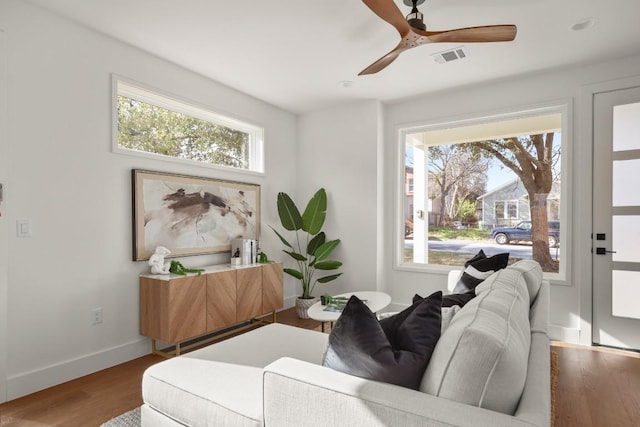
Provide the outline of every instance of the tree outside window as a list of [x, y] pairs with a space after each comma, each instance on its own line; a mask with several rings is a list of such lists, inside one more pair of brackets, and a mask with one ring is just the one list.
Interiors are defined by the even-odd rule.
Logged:
[[202, 163], [209, 165], [222, 166], [246, 170], [261, 171], [262, 129], [239, 121], [221, 116], [214, 112], [131, 85], [117, 81], [116, 113], [117, 117], [117, 148], [133, 152], [146, 153]]
[[[498, 248], [499, 251], [510, 251], [538, 261], [546, 272], [558, 272], [560, 264], [559, 249], [549, 247], [548, 221], [559, 219], [562, 205], [560, 192], [561, 126], [563, 113], [558, 110], [494, 120], [483, 123], [442, 129], [438, 128], [407, 132], [404, 143], [405, 173], [410, 174], [415, 184], [413, 195], [405, 194], [403, 227], [408, 221], [412, 222], [413, 232], [403, 241], [404, 261], [413, 264], [436, 264], [461, 265], [475, 253], [455, 248], [467, 246], [479, 247], [465, 242], [482, 240], [489, 247], [495, 244], [488, 237], [492, 228], [505, 225], [514, 226], [521, 220], [530, 220], [532, 225], [532, 237], [530, 241], [518, 242]], [[496, 177], [502, 177], [502, 183], [496, 183]]]

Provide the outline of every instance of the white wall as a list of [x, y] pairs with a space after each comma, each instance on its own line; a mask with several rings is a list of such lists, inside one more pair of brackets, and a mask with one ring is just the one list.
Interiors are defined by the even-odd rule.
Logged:
[[[138, 274], [149, 270], [145, 262], [131, 262], [131, 168], [140, 168], [256, 183], [262, 186], [263, 249], [273, 258], [279, 259], [280, 244], [265, 225], [277, 223], [275, 202], [277, 191], [295, 191], [297, 167], [295, 160], [296, 116], [209, 80], [132, 47], [103, 36], [18, 0], [0, 2], [0, 28], [5, 30], [8, 89], [2, 99], [9, 108], [0, 139], [0, 182], [5, 182], [7, 198], [0, 224], [0, 375], [6, 355], [7, 400], [149, 353], [149, 342], [138, 334]], [[111, 73], [116, 73], [210, 107], [215, 110], [265, 127], [266, 147], [266, 172], [264, 176], [235, 173], [111, 153]], [[185, 258], [181, 261], [189, 267], [226, 261], [229, 254]], [[17, 219], [31, 220], [34, 237], [18, 239], [13, 230]], [[8, 286], [8, 336], [2, 337], [5, 282]], [[103, 307], [104, 323], [91, 325], [90, 309]], [[287, 288], [287, 297], [295, 291]]]
[[[4, 214], [0, 218], [0, 402], [6, 401], [6, 351], [7, 333], [7, 298], [8, 276], [8, 223], [4, 213], [5, 202], [0, 201], [0, 213]], [[6, 135], [7, 118], [6, 87], [7, 76], [6, 71], [6, 39], [4, 31], [0, 25], [0, 183], [6, 184], [8, 177], [8, 145]], [[5, 200], [8, 195], [5, 191]]]
[[376, 290], [377, 286], [378, 210], [379, 193], [378, 178], [378, 124], [380, 120], [380, 104], [375, 101], [361, 101], [303, 115], [299, 120], [298, 183], [296, 194], [301, 209], [318, 188], [325, 187], [328, 195], [328, 210], [325, 230], [329, 239], [340, 238], [342, 242], [335, 252], [336, 258], [343, 262], [343, 276], [325, 285], [319, 285], [316, 295], [326, 293], [335, 294], [351, 290]]
[[[591, 318], [590, 299], [580, 298], [591, 291], [591, 162], [591, 150], [590, 137], [592, 116], [584, 107], [584, 98], [591, 95], [585, 88], [598, 82], [609, 81], [640, 74], [640, 56], [624, 60], [560, 70], [513, 79], [426, 96], [386, 105], [384, 109], [385, 168], [385, 200], [395, 200], [396, 167], [394, 162], [396, 145], [398, 141], [397, 129], [408, 124], [428, 123], [520, 109], [527, 106], [567, 100], [573, 105], [572, 121], [573, 149], [569, 154], [569, 178], [572, 184], [569, 227], [571, 248], [569, 285], [552, 285], [550, 318], [552, 338], [591, 344], [590, 322]], [[383, 270], [384, 280], [394, 285], [391, 291], [393, 302], [408, 304], [414, 293], [426, 293], [446, 288], [446, 278], [443, 273], [420, 273], [397, 270], [385, 262]], [[392, 222], [386, 219], [384, 239], [385, 258], [392, 259], [394, 246]], [[394, 218], [393, 203], [388, 203], [385, 212], [386, 218]]]

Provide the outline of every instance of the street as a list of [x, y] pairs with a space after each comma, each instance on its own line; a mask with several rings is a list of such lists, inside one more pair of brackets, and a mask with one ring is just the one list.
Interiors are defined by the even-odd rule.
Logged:
[[[492, 240], [448, 240], [444, 241], [428, 240], [429, 250], [436, 251], [440, 251], [457, 252], [473, 254], [477, 253], [481, 248], [487, 256], [492, 256], [500, 253], [509, 252], [511, 258], [531, 259], [532, 255], [532, 249], [531, 245], [526, 243], [518, 244], [510, 244], [500, 245]], [[550, 248], [552, 259], [559, 259], [560, 253], [560, 248]], [[405, 239], [405, 249], [413, 248], [413, 240], [409, 239]]]

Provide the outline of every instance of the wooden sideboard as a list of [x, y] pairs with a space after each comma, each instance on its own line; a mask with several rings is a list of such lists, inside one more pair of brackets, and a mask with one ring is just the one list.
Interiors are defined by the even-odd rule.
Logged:
[[[271, 314], [274, 322], [277, 309], [283, 307], [283, 263], [271, 263], [236, 266], [220, 265], [204, 267], [205, 271], [201, 274], [175, 275], [158, 275], [144, 274], [140, 276], [140, 334], [152, 339], [153, 352], [164, 356], [179, 355], [181, 351], [187, 348], [181, 345], [186, 341], [196, 341], [193, 345], [202, 345], [203, 341], [197, 339], [234, 326], [245, 326], [261, 317]], [[175, 345], [173, 350], [167, 351], [157, 349], [157, 341]]]

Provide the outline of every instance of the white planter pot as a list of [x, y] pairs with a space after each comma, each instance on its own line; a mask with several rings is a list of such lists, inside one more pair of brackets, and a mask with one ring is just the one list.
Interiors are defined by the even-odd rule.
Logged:
[[309, 299], [303, 299], [299, 297], [296, 300], [296, 313], [300, 319], [309, 319], [308, 313], [308, 309], [314, 304], [320, 300], [320, 298], [316, 297]]

